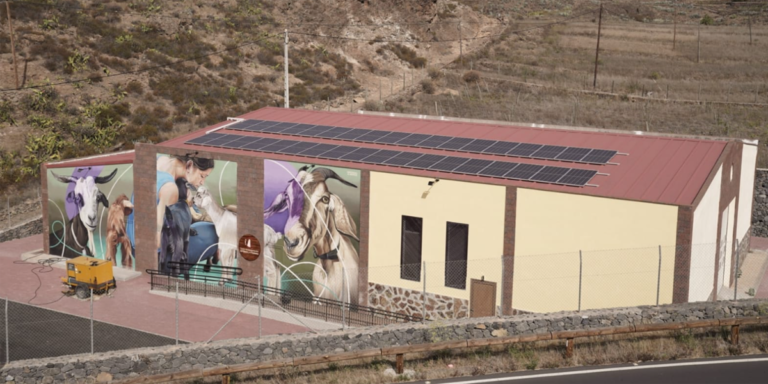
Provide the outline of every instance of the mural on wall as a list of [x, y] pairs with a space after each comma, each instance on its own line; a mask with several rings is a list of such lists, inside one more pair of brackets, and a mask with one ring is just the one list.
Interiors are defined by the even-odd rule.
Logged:
[[[163, 273], [177, 276], [182, 275], [195, 281], [202, 281], [224, 285], [237, 277], [232, 273], [237, 266], [238, 253], [236, 192], [237, 182], [237, 163], [190, 156], [157, 155], [157, 171], [156, 200], [158, 221], [157, 225], [158, 269]], [[227, 268], [210, 268], [214, 265]], [[128, 218], [132, 225], [132, 215]], [[203, 267], [193, 267], [196, 263]]]
[[48, 169], [47, 175], [50, 254], [70, 258], [81, 256], [89, 256], [111, 261], [118, 266], [134, 268], [134, 249], [127, 235], [127, 217], [133, 213], [132, 197], [133, 193], [133, 164], [112, 165]]
[[346, 168], [315, 166], [310, 164], [265, 160], [264, 181], [264, 262], [266, 286], [314, 296], [358, 304], [358, 286], [360, 198], [360, 171]]

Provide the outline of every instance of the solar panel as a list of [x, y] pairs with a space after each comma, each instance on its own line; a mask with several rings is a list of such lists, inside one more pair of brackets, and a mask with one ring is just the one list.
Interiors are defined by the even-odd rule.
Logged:
[[419, 147], [432, 148], [437, 148], [452, 139], [451, 137], [447, 136], [439, 136], [435, 135], [430, 138], [423, 141], [419, 143]]
[[414, 160], [422, 155], [422, 154], [410, 152], [400, 152], [400, 153], [382, 162], [382, 164], [390, 165], [403, 166]]
[[350, 128], [334, 127], [332, 127], [332, 128], [328, 130], [321, 133], [316, 134], [315, 137], [326, 138], [334, 138], [351, 130]]
[[568, 173], [558, 180], [558, 184], [561, 184], [577, 186], [585, 186], [598, 171], [593, 170], [575, 169], [570, 169]]
[[474, 141], [474, 139], [466, 138], [454, 137], [448, 141], [438, 147], [440, 149], [457, 150]]
[[363, 161], [361, 162], [376, 164], [384, 163], [387, 160], [403, 152], [400, 151], [388, 150], [381, 150], [360, 160]]
[[263, 138], [257, 137], [245, 137], [233, 143], [229, 143], [230, 147], [235, 148], [242, 148], [247, 145], [254, 142], [261, 140]]
[[502, 177], [517, 166], [517, 163], [504, 162], [500, 161], [495, 161], [480, 171], [478, 174], [495, 177]]
[[319, 126], [314, 126], [313, 128], [306, 130], [302, 132], [302, 136], [313, 137], [319, 137], [318, 135], [330, 130], [331, 129], [335, 127], [329, 126], [323, 126], [317, 125]]
[[337, 147], [329, 150], [318, 155], [318, 157], [332, 159], [338, 159], [343, 156], [351, 152], [356, 148], [348, 146], [337, 146]]
[[397, 145], [410, 146], [417, 146], [421, 142], [432, 137], [432, 135], [422, 134], [412, 134], [396, 142]]
[[[293, 154], [301, 156], [364, 162], [374, 164], [388, 165], [447, 172], [461, 173], [582, 187], [588, 183], [598, 171], [590, 170], [480, 159], [390, 150], [382, 150], [375, 148], [337, 145], [287, 139], [280, 139], [232, 134], [212, 133], [189, 140], [185, 144], [209, 146], [274, 153]], [[562, 147], [556, 148], [546, 148], [540, 145], [538, 156], [549, 153], [559, 153], [558, 157], [578, 157], [587, 150], [592, 157], [590, 161], [608, 161], [617, 151]], [[500, 143], [485, 140], [480, 144], [496, 146]], [[359, 130], [358, 135], [368, 135], [375, 132], [367, 130]], [[436, 136], [414, 134], [424, 136], [431, 140]], [[301, 129], [316, 128], [307, 125]], [[396, 134], [410, 136], [406, 132]], [[437, 136], [440, 141], [445, 136]], [[289, 123], [282, 123], [294, 127]], [[501, 151], [503, 147], [495, 149]]]
[[400, 132], [390, 132], [389, 134], [378, 139], [374, 141], [376, 143], [393, 144], [402, 139], [410, 135], [410, 133]]
[[590, 153], [580, 160], [583, 162], [600, 164], [604, 164], [608, 162], [617, 152], [617, 151], [593, 149]]
[[527, 180], [529, 179], [543, 168], [545, 167], [540, 165], [526, 164], [519, 164], [515, 169], [505, 176], [507, 178], [522, 180]]
[[428, 169], [435, 164], [440, 161], [446, 158], [446, 156], [429, 154], [425, 154], [406, 164], [407, 167], [413, 168], [417, 168]]
[[568, 147], [561, 146], [545, 145], [530, 156], [534, 158], [549, 159], [554, 159]]
[[347, 140], [355, 140], [359, 137], [369, 132], [370, 132], [370, 130], [364, 129], [353, 129], [336, 137], [336, 139]]
[[312, 147], [317, 145], [317, 143], [295, 141], [291, 141], [291, 144], [276, 151], [276, 152], [286, 154], [294, 154], [300, 151], [305, 150]]
[[389, 134], [391, 132], [387, 131], [371, 130], [371, 131], [361, 136], [356, 139], [357, 141], [368, 142], [373, 142], [380, 138], [385, 136]]
[[568, 147], [560, 154], [556, 158], [557, 160], [570, 161], [579, 161], [592, 150], [590, 149], [584, 148]]
[[536, 144], [525, 143], [521, 143], [507, 153], [507, 155], [522, 157], [528, 157], [535, 152], [540, 149], [544, 145]]
[[496, 141], [490, 140], [477, 139], [466, 145], [460, 149], [461, 151], [481, 153], [492, 145], [496, 143]]
[[357, 149], [344, 155], [339, 158], [345, 160], [359, 161], [373, 154], [374, 153], [379, 151], [378, 149], [370, 148], [357, 148]]
[[452, 171], [456, 168], [470, 160], [468, 158], [454, 157], [450, 156], [434, 164], [430, 169], [433, 170], [448, 171]]
[[269, 127], [267, 127], [261, 130], [261, 132], [270, 133], [280, 133], [284, 130], [291, 127], [292, 127], [298, 124], [293, 123], [280, 123]]
[[470, 174], [476, 174], [483, 169], [494, 162], [490, 160], [476, 159], [470, 159], [470, 160], [458, 167], [453, 170], [455, 172]]
[[327, 144], [319, 144], [315, 146], [302, 151], [297, 153], [303, 156], [317, 157], [321, 154], [337, 147], [337, 145]]
[[515, 142], [508, 142], [498, 141], [483, 151], [482, 153], [495, 154], [504, 155], [511, 150], [520, 144]]
[[531, 181], [538, 181], [542, 182], [555, 183], [571, 169], [567, 168], [551, 166], [546, 166], [530, 178]]
[[315, 125], [305, 124], [298, 124], [291, 127], [285, 129], [280, 133], [283, 134], [290, 135], [294, 135], [305, 136], [302, 134], [306, 131], [311, 130], [314, 126]]

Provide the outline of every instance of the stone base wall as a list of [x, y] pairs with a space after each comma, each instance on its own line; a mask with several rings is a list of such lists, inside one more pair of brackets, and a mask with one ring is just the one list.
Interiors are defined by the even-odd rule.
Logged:
[[571, 330], [579, 330], [631, 325], [670, 323], [688, 321], [758, 316], [768, 314], [768, 300], [752, 299], [746, 300], [637, 307], [501, 317], [474, 318], [388, 325], [312, 334], [308, 333], [221, 341], [174, 346], [107, 352], [11, 362], [0, 370], [0, 377], [6, 384], [27, 383], [85, 383], [148, 375], [163, 374], [228, 365], [269, 361], [279, 359], [321, 355], [427, 343], [470, 340]]
[[42, 217], [38, 217], [32, 220], [25, 223], [20, 224], [8, 230], [0, 231], [0, 243], [11, 240], [23, 238], [34, 235], [41, 234], [43, 231]]
[[752, 215], [752, 235], [759, 237], [768, 237], [768, 169], [757, 169], [755, 174]]
[[[374, 308], [421, 318], [424, 305], [424, 297], [421, 291], [412, 290], [375, 283], [368, 283], [368, 305]], [[468, 300], [435, 294], [426, 292], [426, 319], [452, 319], [468, 317], [469, 311], [469, 304]]]

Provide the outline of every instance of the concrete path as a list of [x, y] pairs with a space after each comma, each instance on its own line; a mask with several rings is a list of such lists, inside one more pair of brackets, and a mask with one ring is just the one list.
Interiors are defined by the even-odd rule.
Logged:
[[[41, 234], [23, 239], [0, 243], [0, 297], [7, 297], [13, 301], [41, 306], [50, 309], [88, 318], [90, 310], [89, 302], [72, 297], [63, 297], [61, 292], [64, 288], [59, 277], [65, 276], [63, 270], [21, 261], [20, 254], [41, 248], [42, 240]], [[120, 284], [113, 296], [97, 297], [94, 301], [94, 319], [167, 337], [175, 338], [175, 299], [150, 293], [148, 276], [142, 276]], [[179, 300], [179, 339], [192, 342], [207, 340], [237, 312], [227, 308], [214, 308], [199, 303]], [[258, 317], [242, 312], [217, 336], [217, 340], [258, 336]], [[297, 333], [307, 331], [306, 327], [266, 318], [262, 318], [262, 335]]]

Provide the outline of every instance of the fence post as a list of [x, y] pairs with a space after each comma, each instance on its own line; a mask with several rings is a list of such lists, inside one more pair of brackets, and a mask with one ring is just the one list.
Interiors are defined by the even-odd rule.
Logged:
[[657, 306], [659, 305], [660, 289], [661, 265], [662, 267], [662, 250], [660, 244], [659, 246], [659, 261], [658, 265], [657, 284], [656, 307]]
[[5, 335], [6, 359], [5, 364], [7, 365], [9, 362], [9, 326], [8, 317], [9, 319], [8, 312], [8, 297], [6, 297], [5, 302]]
[[578, 300], [578, 311], [582, 310], [581, 309], [581, 305], [582, 287], [582, 252], [580, 249], [579, 254], [579, 261], [580, 265], [579, 270], [579, 281]]
[[424, 322], [426, 317], [426, 302], [427, 304], [426, 295], [426, 262], [422, 261], [423, 267], [423, 280], [422, 301], [422, 322]]
[[346, 326], [346, 317], [344, 305], [344, 287], [346, 282], [345, 269], [342, 265], [342, 282], [340, 299], [342, 316], [342, 330], [345, 330]]
[[95, 353], [94, 352], [94, 345], [93, 318], [93, 290], [91, 287], [90, 292], [90, 328], [91, 350], [91, 354]]
[[176, 283], [175, 289], [176, 287], [175, 294], [175, 344], [178, 345], [179, 337], [179, 293], [178, 280]]
[[735, 240], [736, 250], [736, 262], [734, 276], [734, 300], [737, 300], [738, 288], [739, 265], [740, 258], [739, 239]]
[[258, 297], [257, 301], [258, 311], [258, 336], [260, 340], [262, 333], [262, 280], [260, 275], [257, 275], [257, 281]]
[[7, 196], [7, 213], [8, 227], [9, 229], [12, 227], [11, 222], [10, 207], [9, 196]]

